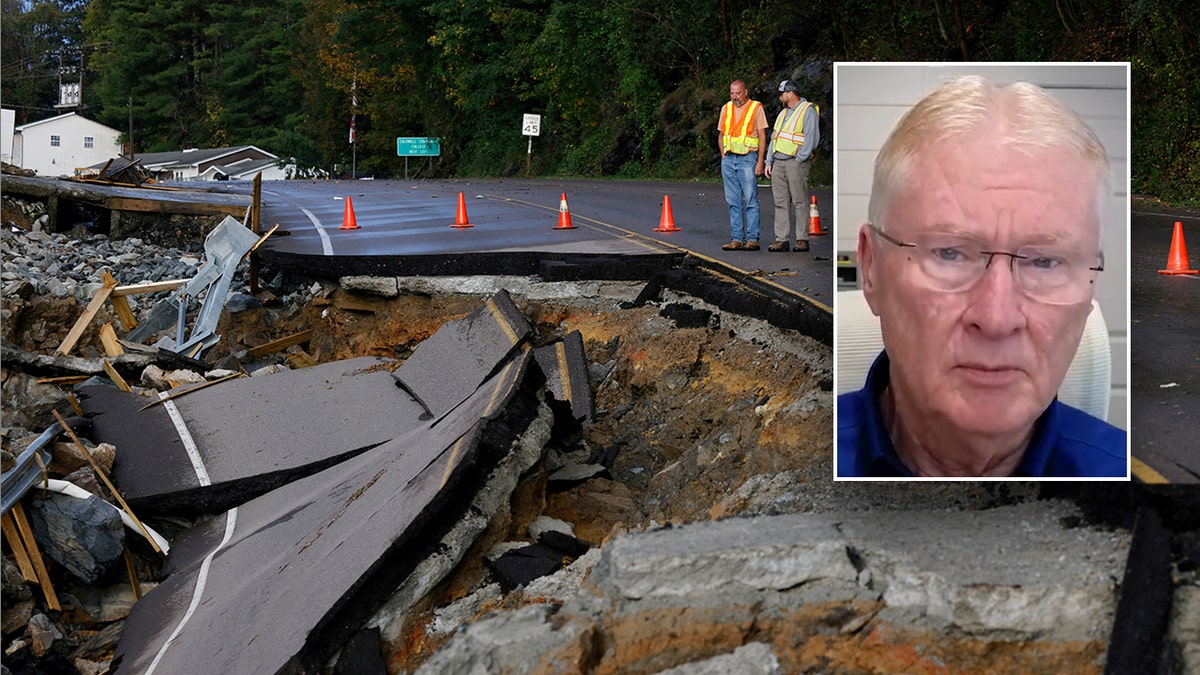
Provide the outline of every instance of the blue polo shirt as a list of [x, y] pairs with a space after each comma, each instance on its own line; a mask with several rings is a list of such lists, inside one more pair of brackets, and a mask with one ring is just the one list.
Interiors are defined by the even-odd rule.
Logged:
[[[1127, 447], [1126, 432], [1055, 399], [1037, 421], [1029, 447], [1013, 475], [1017, 477], [1125, 477], [1127, 473]], [[884, 351], [871, 366], [864, 389], [838, 396], [837, 477], [912, 477], [913, 473], [899, 460], [884, 424], [878, 401], [889, 381], [889, 359]]]

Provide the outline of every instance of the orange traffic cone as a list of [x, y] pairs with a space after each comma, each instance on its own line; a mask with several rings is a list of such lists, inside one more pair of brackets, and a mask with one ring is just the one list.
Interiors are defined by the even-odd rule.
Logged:
[[339, 229], [348, 230], [360, 229], [356, 222], [355, 214], [353, 209], [351, 197], [346, 196], [343, 223]]
[[466, 210], [464, 193], [459, 191], [458, 196], [456, 222], [450, 226], [453, 228], [460, 228], [460, 229], [473, 227], [474, 225], [469, 222]]
[[662, 210], [659, 227], [654, 229], [655, 232], [676, 232], [681, 230], [675, 224], [671, 207], [669, 195], [665, 195]]
[[1198, 274], [1197, 270], [1190, 268], [1181, 221], [1175, 221], [1172, 239], [1169, 251], [1167, 269], [1159, 270], [1158, 274]]
[[560, 199], [558, 226], [552, 229], [559, 230], [577, 229], [572, 223], [565, 193], [562, 193]]
[[817, 236], [825, 234], [821, 228], [816, 195], [811, 195], [810, 208], [810, 220], [808, 232], [809, 236]]

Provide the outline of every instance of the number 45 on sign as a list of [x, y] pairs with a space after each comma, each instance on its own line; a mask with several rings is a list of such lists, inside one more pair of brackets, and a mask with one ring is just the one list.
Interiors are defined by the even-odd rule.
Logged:
[[522, 131], [523, 135], [530, 136], [540, 136], [540, 115], [536, 114], [524, 114], [523, 116]]
[[540, 115], [536, 114], [524, 114], [522, 124], [522, 133], [528, 137], [527, 161], [527, 165], [525, 177], [529, 178], [532, 150], [532, 137], [540, 135]]

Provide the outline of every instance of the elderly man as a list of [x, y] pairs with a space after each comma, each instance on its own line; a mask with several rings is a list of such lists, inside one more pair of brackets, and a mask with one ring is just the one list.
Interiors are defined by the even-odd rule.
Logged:
[[1056, 394], [1078, 347], [1104, 260], [1101, 248], [1102, 205], [1108, 193], [1106, 152], [1092, 130], [1080, 118], [1040, 88], [1023, 82], [1000, 87], [981, 77], [965, 77], [936, 88], [904, 115], [877, 155], [867, 223], [860, 229], [857, 246], [863, 295], [881, 323], [884, 351], [871, 367], [864, 389], [838, 397], [838, 473], [839, 477], [1020, 477], [1127, 476], [1126, 432], [1057, 401]]

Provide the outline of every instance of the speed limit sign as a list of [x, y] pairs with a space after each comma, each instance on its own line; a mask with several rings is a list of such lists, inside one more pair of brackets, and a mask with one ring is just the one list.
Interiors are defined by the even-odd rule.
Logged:
[[530, 136], [540, 136], [540, 115], [536, 114], [523, 114], [522, 131], [523, 135]]

